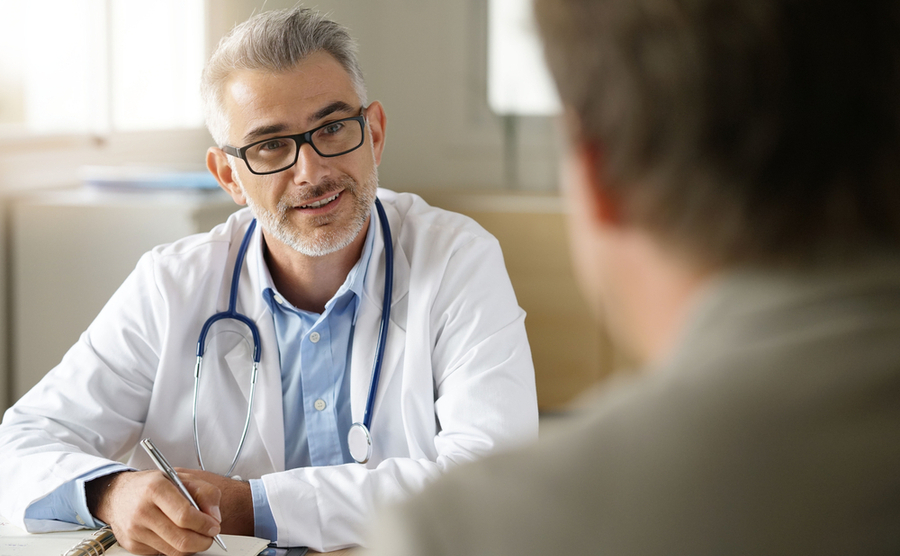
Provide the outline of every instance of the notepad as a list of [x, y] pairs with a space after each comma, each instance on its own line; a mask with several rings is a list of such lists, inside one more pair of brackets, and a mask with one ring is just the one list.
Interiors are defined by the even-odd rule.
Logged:
[[[31, 534], [10, 523], [0, 515], [0, 556], [53, 556], [62, 555], [89, 537], [95, 532], [91, 530]], [[227, 553], [214, 544], [206, 551], [197, 554], [200, 556], [255, 556], [267, 548], [269, 541], [262, 538], [230, 535], [220, 535], [228, 548]], [[115, 545], [104, 553], [108, 556], [127, 556], [132, 554], [119, 546]]]

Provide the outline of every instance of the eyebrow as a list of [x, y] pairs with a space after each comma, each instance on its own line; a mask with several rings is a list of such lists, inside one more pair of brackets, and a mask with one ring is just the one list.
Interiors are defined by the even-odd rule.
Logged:
[[[307, 121], [312, 124], [336, 112], [346, 112], [351, 113], [355, 111], [354, 107], [342, 101], [335, 101], [310, 115]], [[268, 135], [283, 133], [287, 130], [286, 124], [272, 124], [255, 128], [246, 134], [242, 140], [246, 143], [250, 143], [259, 138]]]
[[308, 118], [308, 122], [311, 124], [328, 116], [335, 112], [354, 112], [355, 110], [352, 106], [342, 101], [335, 101], [314, 113]]
[[259, 127], [253, 129], [244, 136], [243, 140], [245, 144], [250, 143], [263, 136], [284, 132], [286, 129], [286, 125], [282, 124], [273, 124]]

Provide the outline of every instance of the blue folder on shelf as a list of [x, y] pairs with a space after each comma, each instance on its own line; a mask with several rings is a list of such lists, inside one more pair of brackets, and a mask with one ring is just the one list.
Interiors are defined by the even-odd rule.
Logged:
[[125, 190], [186, 190], [218, 190], [219, 186], [215, 178], [206, 170], [182, 170], [163, 168], [128, 166], [88, 166], [81, 169], [81, 178], [83, 183], [89, 186], [106, 189]]

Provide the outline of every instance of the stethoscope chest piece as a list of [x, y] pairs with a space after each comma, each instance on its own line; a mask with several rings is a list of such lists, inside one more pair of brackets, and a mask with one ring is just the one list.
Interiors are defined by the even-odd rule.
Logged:
[[372, 441], [370, 433], [368, 429], [364, 424], [357, 422], [350, 427], [348, 434], [348, 445], [351, 456], [357, 463], [364, 464], [369, 460], [372, 454]]

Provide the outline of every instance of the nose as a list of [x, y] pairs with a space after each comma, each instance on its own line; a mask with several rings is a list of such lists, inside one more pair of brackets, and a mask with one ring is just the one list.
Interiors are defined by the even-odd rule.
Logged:
[[327, 162], [328, 159], [321, 156], [308, 143], [301, 145], [299, 150], [297, 160], [293, 167], [289, 171], [293, 171], [293, 182], [299, 185], [312, 185], [320, 183], [330, 174], [331, 170]]

